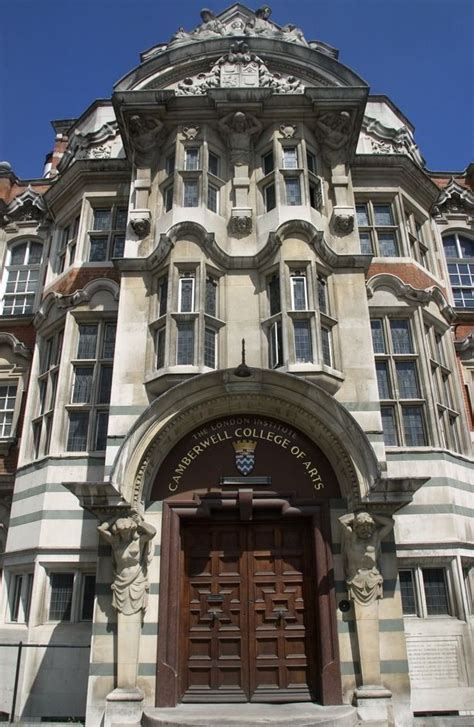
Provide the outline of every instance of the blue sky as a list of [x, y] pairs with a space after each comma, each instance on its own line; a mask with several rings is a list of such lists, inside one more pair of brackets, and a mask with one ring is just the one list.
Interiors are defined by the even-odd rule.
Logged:
[[[44, 157], [54, 144], [50, 120], [78, 117], [94, 99], [110, 97], [114, 83], [138, 63], [140, 52], [161, 41], [166, 41], [180, 24], [189, 30], [200, 22], [199, 11], [206, 4], [217, 13], [233, 3], [213, 0], [14, 0], [0, 2], [2, 24], [0, 35], [2, 58], [0, 73], [0, 159], [10, 161], [17, 175], [27, 179], [41, 176]], [[387, 94], [416, 127], [415, 136], [430, 170], [463, 170], [474, 157], [473, 50], [474, 0], [301, 0], [291, 3], [286, 0], [270, 0], [273, 20], [280, 24], [292, 22], [304, 29], [306, 38], [322, 40], [340, 50], [340, 59], [369, 83], [372, 93]], [[247, 6], [255, 9], [263, 3], [248, 1]]]

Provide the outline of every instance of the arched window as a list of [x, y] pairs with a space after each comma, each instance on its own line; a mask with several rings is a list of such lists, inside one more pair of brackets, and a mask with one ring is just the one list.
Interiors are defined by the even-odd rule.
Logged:
[[43, 245], [39, 242], [30, 240], [20, 242], [11, 246], [7, 253], [7, 260], [5, 268], [2, 304], [2, 315], [19, 315], [33, 313], [35, 299], [38, 289], [40, 272], [43, 250]]

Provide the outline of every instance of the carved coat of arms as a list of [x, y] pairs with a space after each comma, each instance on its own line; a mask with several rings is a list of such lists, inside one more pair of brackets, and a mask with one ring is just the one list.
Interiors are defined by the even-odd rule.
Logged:
[[255, 449], [257, 445], [257, 442], [250, 440], [240, 440], [232, 443], [235, 451], [235, 463], [238, 470], [242, 475], [246, 476], [253, 470], [255, 462]]

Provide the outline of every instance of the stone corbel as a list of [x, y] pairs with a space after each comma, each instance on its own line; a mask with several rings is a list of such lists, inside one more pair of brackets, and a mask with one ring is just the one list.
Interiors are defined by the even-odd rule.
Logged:
[[131, 211], [129, 216], [130, 220], [130, 225], [134, 233], [139, 239], [143, 239], [150, 233], [151, 227], [151, 211], [148, 209], [136, 209]]
[[234, 208], [231, 212], [231, 217], [229, 223], [229, 229], [232, 234], [240, 236], [245, 236], [250, 234], [252, 230], [252, 210], [249, 208]]

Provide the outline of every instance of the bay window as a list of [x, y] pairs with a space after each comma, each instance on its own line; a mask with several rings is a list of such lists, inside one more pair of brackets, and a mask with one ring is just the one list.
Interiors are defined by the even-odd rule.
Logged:
[[368, 201], [356, 204], [356, 211], [361, 251], [364, 254], [387, 257], [394, 257], [399, 255], [398, 229], [392, 204], [387, 202]]
[[127, 208], [114, 205], [106, 207], [97, 207], [93, 209], [93, 213], [92, 228], [89, 232], [89, 262], [100, 262], [123, 257], [124, 253], [125, 239], [125, 232], [128, 212]]

